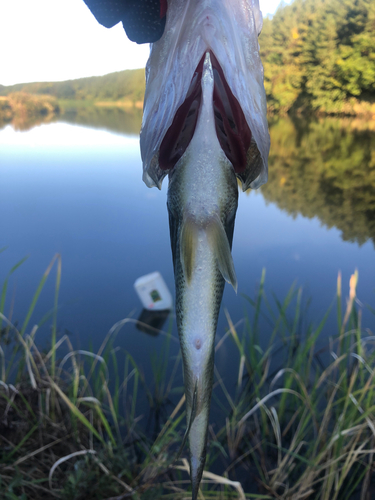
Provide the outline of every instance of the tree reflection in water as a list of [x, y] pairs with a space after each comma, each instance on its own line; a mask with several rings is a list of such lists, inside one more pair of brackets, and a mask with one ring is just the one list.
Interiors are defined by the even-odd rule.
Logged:
[[357, 120], [330, 118], [323, 118], [308, 122], [284, 118], [273, 121], [270, 128], [271, 142], [271, 149], [269, 161], [269, 182], [261, 188], [264, 198], [295, 217], [299, 214], [309, 218], [318, 217], [323, 224], [330, 228], [334, 226], [341, 231], [343, 240], [356, 242], [361, 245], [371, 238], [375, 246], [375, 131], [371, 130], [367, 123]]
[[[298, 214], [310, 218], [317, 217], [327, 228], [336, 227], [341, 231], [343, 240], [356, 242], [361, 245], [371, 238], [375, 246], [375, 121], [368, 122], [360, 119], [326, 117], [309, 120], [298, 118], [283, 117], [270, 119], [271, 147], [269, 161], [269, 180], [261, 189], [264, 198], [296, 218]], [[64, 108], [59, 116], [53, 115], [32, 117], [27, 116], [22, 124], [16, 120], [12, 124], [15, 129], [26, 130], [42, 123], [57, 120], [128, 135], [138, 135], [141, 125], [142, 111], [137, 108], [86, 106]], [[10, 120], [0, 121], [0, 128], [8, 124]]]

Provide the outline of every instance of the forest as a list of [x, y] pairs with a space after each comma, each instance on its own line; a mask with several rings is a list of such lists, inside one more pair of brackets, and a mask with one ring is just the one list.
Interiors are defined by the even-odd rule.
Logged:
[[371, 0], [295, 0], [289, 5], [282, 5], [271, 19], [266, 17], [260, 39], [261, 57], [264, 65], [265, 85], [269, 110], [275, 112], [297, 112], [310, 111], [331, 114], [369, 114], [375, 117], [375, 2]]

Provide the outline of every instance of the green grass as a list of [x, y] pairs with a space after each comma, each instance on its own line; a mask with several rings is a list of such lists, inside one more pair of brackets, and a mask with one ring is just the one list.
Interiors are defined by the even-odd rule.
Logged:
[[[57, 312], [62, 260], [56, 255], [37, 286], [20, 328], [13, 324], [4, 312], [10, 277], [23, 262], [16, 263], [5, 280], [0, 297], [0, 497], [6, 499], [59, 499], [63, 500], [98, 499], [186, 499], [190, 488], [186, 448], [177, 461], [176, 457], [185, 429], [184, 396], [173, 375], [181, 368], [180, 359], [169, 358], [170, 334], [166, 336], [163, 351], [150, 360], [153, 372], [152, 390], [131, 355], [114, 348], [116, 336], [132, 319], [121, 320], [108, 332], [98, 353], [75, 349], [66, 335], [60, 335], [57, 329]], [[217, 370], [212, 403], [222, 411], [216, 422], [211, 412], [207, 461], [200, 492], [200, 499], [291, 499], [342, 500], [354, 498], [370, 498], [375, 440], [374, 335], [361, 326], [361, 312], [356, 302], [357, 272], [351, 277], [348, 301], [343, 308], [341, 277], [338, 277], [336, 305], [337, 329], [322, 346], [327, 336], [324, 327], [331, 307], [316, 326], [309, 325], [301, 332], [305, 313], [302, 307], [302, 291], [293, 286], [283, 301], [274, 296], [270, 302], [265, 291], [265, 275], [264, 271], [255, 298], [246, 298], [248, 309], [241, 327], [233, 325], [227, 312], [228, 331], [217, 345], [217, 351], [225, 342], [233, 342], [239, 355], [236, 370], [236, 387], [227, 387]], [[30, 323], [33, 311], [46, 282], [56, 272], [52, 312], [42, 320], [51, 323], [51, 345], [42, 351], [38, 343], [38, 327]], [[145, 400], [155, 422], [152, 434], [138, 409]], [[271, 330], [270, 341], [265, 348], [260, 342], [265, 323]], [[179, 401], [172, 411], [167, 411], [169, 400]]]

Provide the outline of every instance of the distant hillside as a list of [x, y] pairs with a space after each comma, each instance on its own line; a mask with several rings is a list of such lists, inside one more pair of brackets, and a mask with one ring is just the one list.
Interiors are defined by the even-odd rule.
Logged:
[[109, 74], [104, 76], [83, 78], [74, 80], [69, 80], [61, 82], [42, 82], [18, 84], [10, 86], [4, 86], [0, 85], [0, 96], [6, 96], [11, 93], [22, 91], [31, 94], [49, 95], [62, 100], [114, 101], [123, 101], [130, 102], [134, 104], [143, 100], [145, 85], [145, 73], [144, 69], [139, 69], [135, 70], [126, 70]]

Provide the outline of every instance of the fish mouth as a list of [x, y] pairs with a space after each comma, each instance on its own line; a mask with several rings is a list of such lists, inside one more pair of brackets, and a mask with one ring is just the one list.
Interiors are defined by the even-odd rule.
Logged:
[[168, 129], [161, 143], [159, 153], [159, 167], [163, 170], [171, 170], [183, 155], [193, 138], [197, 124], [202, 98], [202, 87], [201, 82], [203, 71], [203, 64], [207, 52], [209, 52], [211, 61], [214, 79], [213, 102], [214, 116], [216, 133], [221, 147], [233, 167], [236, 174], [244, 172], [246, 168], [248, 153], [251, 144], [252, 134], [240, 105], [230, 88], [225, 78], [224, 73], [214, 53], [210, 50], [204, 53], [194, 72], [185, 100], [177, 110], [171, 125]]

